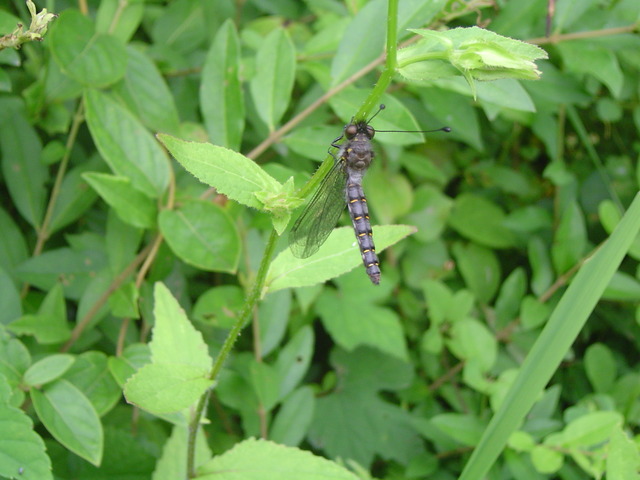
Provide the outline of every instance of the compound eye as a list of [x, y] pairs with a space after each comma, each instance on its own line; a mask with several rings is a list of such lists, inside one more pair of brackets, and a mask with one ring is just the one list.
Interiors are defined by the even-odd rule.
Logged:
[[375, 129], [369, 125], [367, 125], [366, 129], [366, 133], [369, 139], [371, 139], [374, 137], [375, 133]]
[[353, 124], [349, 124], [345, 129], [345, 135], [346, 135], [348, 139], [352, 139], [357, 133], [357, 126]]

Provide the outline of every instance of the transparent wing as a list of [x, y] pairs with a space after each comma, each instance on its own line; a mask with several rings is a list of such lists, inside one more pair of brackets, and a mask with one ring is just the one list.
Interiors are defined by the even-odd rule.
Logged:
[[310, 201], [294, 224], [289, 234], [289, 245], [293, 254], [299, 258], [306, 258], [314, 254], [326, 240], [338, 221], [346, 205], [345, 195], [346, 181], [346, 175], [344, 171], [343, 162], [339, 160], [325, 177]]

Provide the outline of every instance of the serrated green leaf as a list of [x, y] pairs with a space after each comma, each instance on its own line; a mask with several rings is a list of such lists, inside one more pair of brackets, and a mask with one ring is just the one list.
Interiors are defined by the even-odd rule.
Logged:
[[473, 88], [473, 79], [482, 80], [493, 80], [505, 78], [526, 79], [539, 79], [540, 71], [536, 68], [535, 60], [547, 58], [546, 52], [537, 46], [499, 35], [493, 32], [477, 27], [470, 27], [439, 31], [420, 29], [410, 30], [424, 37], [419, 42], [398, 52], [399, 72], [409, 80], [423, 82], [432, 79], [462, 74]]
[[[304, 259], [295, 258], [289, 249], [282, 251], [271, 264], [267, 276], [266, 283], [269, 293], [285, 288], [309, 286], [324, 282], [330, 279], [343, 274], [362, 264], [362, 260], [353, 231], [353, 227], [342, 227], [334, 230], [316, 254]], [[376, 251], [380, 252], [411, 234], [415, 232], [415, 228], [407, 225], [384, 225], [373, 227], [373, 234], [376, 244]]]
[[126, 68], [126, 51], [121, 41], [110, 35], [96, 33], [93, 21], [79, 11], [70, 9], [63, 12], [54, 23], [49, 36], [50, 48], [54, 58], [64, 73], [73, 79], [86, 86], [95, 87], [103, 87], [113, 84], [123, 76]]
[[210, 271], [235, 272], [239, 263], [241, 245], [239, 234], [234, 223], [223, 209], [215, 204], [203, 201], [191, 201], [174, 210], [165, 210], [161, 212], [159, 219], [159, 227], [172, 250], [184, 261], [201, 269]]
[[85, 94], [85, 101], [87, 113], [87, 122], [96, 145], [102, 156], [116, 175], [129, 178], [134, 187], [151, 198], [157, 198], [163, 193], [169, 183], [169, 164], [165, 153], [141, 123], [127, 110], [104, 93], [97, 90], [87, 90]]
[[168, 363], [188, 365], [206, 370], [211, 367], [212, 361], [208, 353], [208, 348], [202, 337], [202, 334], [193, 327], [182, 308], [165, 285], [158, 282], [154, 288], [154, 314], [155, 322], [153, 332], [153, 339], [150, 345], [153, 363], [168, 364]]
[[95, 410], [89, 401], [75, 386], [62, 378], [48, 385], [41, 391], [33, 389], [30, 393], [37, 415], [47, 429], [56, 440], [80, 457], [97, 466], [101, 463], [103, 451], [103, 434], [102, 425]]
[[640, 465], [640, 453], [636, 443], [628, 437], [621, 427], [614, 427], [611, 437], [609, 447], [607, 458], [606, 473], [607, 480], [638, 480], [640, 476], [637, 469]]
[[47, 454], [44, 442], [40, 436], [33, 429], [33, 423], [27, 414], [20, 409], [9, 405], [3, 404], [0, 410], [0, 430], [2, 434], [0, 438], [0, 452], [2, 452], [2, 459], [0, 463], [0, 475], [7, 478], [19, 478], [21, 472], [29, 472], [24, 478], [43, 480], [53, 480], [54, 477], [51, 470], [51, 460]]
[[32, 362], [30, 354], [24, 344], [17, 339], [13, 338], [0, 338], [0, 374], [5, 377], [8, 383], [12, 388], [17, 387], [20, 383], [24, 374]]
[[123, 387], [128, 379], [140, 368], [150, 362], [150, 352], [147, 344], [132, 344], [126, 347], [123, 353], [120, 357], [109, 357], [108, 362], [109, 370], [120, 387]]
[[144, 366], [139, 370], [125, 384], [124, 391], [127, 401], [134, 404], [147, 411], [156, 415], [177, 412], [192, 405], [213, 385], [213, 381], [207, 378], [208, 370], [190, 365], [180, 364], [150, 364]]
[[250, 89], [257, 112], [260, 117], [266, 124], [271, 132], [273, 131], [285, 112], [290, 103], [295, 75], [296, 64], [295, 59], [295, 48], [286, 30], [278, 28], [265, 38], [256, 55], [256, 73], [250, 82]]
[[127, 400], [152, 413], [161, 414], [177, 412], [192, 405], [214, 384], [209, 375], [212, 361], [208, 353], [208, 348], [202, 337], [201, 333], [192, 326], [183, 310], [167, 288], [162, 283], [156, 283], [154, 290], [154, 312], [155, 324], [153, 330], [153, 339], [150, 345], [152, 363], [145, 365], [129, 378], [125, 385], [124, 392]]
[[204, 143], [188, 142], [174, 137], [160, 134], [158, 138], [185, 169], [201, 181], [215, 188], [219, 192], [244, 205], [254, 208], [261, 209], [263, 205], [256, 197], [256, 193], [260, 192], [279, 193], [281, 189], [280, 184], [253, 161], [242, 155], [226, 148]]
[[215, 457], [199, 467], [197, 472], [199, 480], [213, 480], [219, 478], [221, 473], [232, 471], [245, 480], [280, 480], [284, 478], [303, 478], [307, 480], [325, 480], [329, 477], [333, 480], [357, 480], [356, 475], [340, 465], [306, 451], [280, 445], [264, 440], [248, 439], [235, 445], [231, 450]]
[[[238, 151], [244, 129], [245, 113], [243, 89], [240, 78], [240, 42], [234, 24], [229, 18], [218, 31], [207, 55], [203, 68], [200, 90], [200, 98], [201, 108], [210, 141], [214, 144]], [[218, 87], [225, 84], [224, 90]]]

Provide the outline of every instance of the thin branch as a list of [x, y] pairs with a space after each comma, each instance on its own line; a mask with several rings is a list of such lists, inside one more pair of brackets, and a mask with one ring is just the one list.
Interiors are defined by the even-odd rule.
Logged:
[[62, 353], [68, 351], [101, 308], [106, 304], [111, 294], [121, 286], [126, 280], [144, 260], [148, 255], [153, 246], [149, 245], [137, 255], [133, 261], [113, 280], [107, 289], [94, 304], [89, 311], [85, 314], [72, 331], [70, 339], [65, 343], [61, 349]]
[[595, 38], [622, 34], [625, 33], [632, 33], [638, 30], [640, 24], [636, 23], [631, 25], [606, 29], [560, 34], [553, 34], [548, 37], [540, 37], [527, 40], [528, 43], [539, 45], [550, 44], [554, 44], [566, 41], [590, 38]]

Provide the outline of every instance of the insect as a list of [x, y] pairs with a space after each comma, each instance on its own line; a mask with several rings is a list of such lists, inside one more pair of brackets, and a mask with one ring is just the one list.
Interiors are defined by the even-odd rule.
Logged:
[[[289, 235], [289, 245], [293, 254], [299, 258], [306, 258], [314, 254], [326, 240], [338, 221], [346, 204], [348, 208], [366, 272], [373, 284], [379, 285], [381, 273], [373, 239], [367, 202], [362, 185], [363, 178], [374, 157], [374, 153], [371, 142], [376, 132], [369, 122], [386, 107], [381, 104], [379, 109], [369, 120], [353, 121], [344, 127], [343, 133], [332, 142], [329, 152], [336, 162], [323, 180], [308, 204], [294, 224]], [[332, 152], [331, 148], [338, 148], [337, 155]], [[448, 126], [438, 130], [450, 131]], [[339, 143], [345, 137], [346, 142]]]

